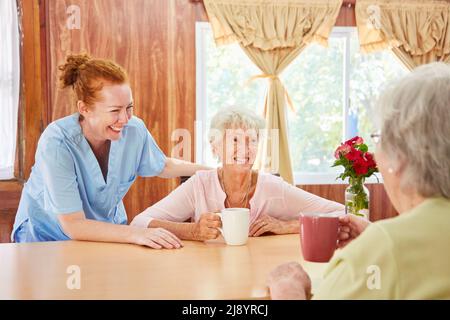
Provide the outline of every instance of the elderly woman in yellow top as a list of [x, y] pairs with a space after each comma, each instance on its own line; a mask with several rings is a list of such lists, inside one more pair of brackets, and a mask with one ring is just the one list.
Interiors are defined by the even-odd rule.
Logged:
[[[379, 169], [383, 176], [386, 190], [394, 206], [399, 213], [398, 217], [370, 224], [354, 216], [344, 216], [341, 221], [340, 245], [346, 247], [337, 251], [330, 262], [321, 285], [314, 293], [313, 299], [450, 299], [450, 257], [449, 253], [450, 237], [450, 66], [443, 63], [434, 63], [416, 69], [391, 87], [383, 94], [379, 102], [381, 129], [374, 137], [377, 147], [375, 155]], [[311, 284], [308, 276], [299, 264], [291, 262], [278, 267], [269, 274], [269, 285], [272, 299], [305, 299], [311, 296]]]

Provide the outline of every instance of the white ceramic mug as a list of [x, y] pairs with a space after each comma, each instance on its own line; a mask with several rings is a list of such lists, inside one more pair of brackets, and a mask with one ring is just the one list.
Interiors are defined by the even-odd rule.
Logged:
[[222, 228], [218, 228], [222, 234], [225, 240], [228, 245], [243, 245], [247, 243], [250, 223], [250, 210], [246, 208], [226, 208], [221, 211], [221, 213], [216, 213], [221, 217], [222, 223]]

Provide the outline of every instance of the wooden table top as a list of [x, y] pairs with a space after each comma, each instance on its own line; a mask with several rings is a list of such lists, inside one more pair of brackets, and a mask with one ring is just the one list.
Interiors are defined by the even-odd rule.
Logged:
[[[313, 291], [320, 281], [326, 264], [305, 262], [301, 256], [299, 235], [284, 235], [250, 238], [246, 246], [228, 246], [220, 240], [206, 243], [200, 242], [184, 241], [185, 248], [174, 250], [155, 250], [135, 245], [71, 241], [0, 245], [0, 300], [5, 299], [266, 299], [270, 296], [265, 282], [270, 271], [279, 264], [291, 261], [299, 261], [311, 276], [313, 284]], [[81, 289], [69, 289], [67, 283], [69, 279], [74, 280], [79, 273]], [[74, 270], [69, 267], [76, 266]]]

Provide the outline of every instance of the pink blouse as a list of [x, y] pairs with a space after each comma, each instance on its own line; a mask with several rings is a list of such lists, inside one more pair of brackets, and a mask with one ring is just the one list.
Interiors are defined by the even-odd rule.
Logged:
[[[218, 177], [217, 170], [208, 170], [206, 171], [199, 171], [187, 181], [178, 187], [167, 196], [135, 217], [130, 225], [146, 228], [153, 219], [182, 222], [192, 219], [197, 222], [202, 214], [210, 212], [219, 212], [225, 208], [224, 204], [226, 195], [222, 189]], [[279, 177], [264, 173], [259, 173], [255, 191], [253, 196], [250, 200], [250, 223], [254, 222], [260, 215], [266, 214], [281, 220], [291, 220], [297, 218], [301, 212], [322, 212], [326, 213], [345, 210], [343, 205], [317, 196], [289, 184]]]

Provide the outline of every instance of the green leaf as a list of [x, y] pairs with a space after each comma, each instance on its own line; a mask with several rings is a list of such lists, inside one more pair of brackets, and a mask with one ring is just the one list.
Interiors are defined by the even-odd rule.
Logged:
[[367, 152], [368, 150], [368, 146], [365, 144], [361, 144], [358, 149], [363, 152]]

